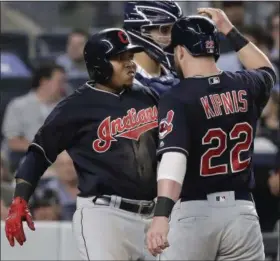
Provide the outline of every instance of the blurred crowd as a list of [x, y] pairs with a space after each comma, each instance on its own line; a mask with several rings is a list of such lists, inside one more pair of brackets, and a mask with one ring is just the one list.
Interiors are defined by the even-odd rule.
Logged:
[[[11, 202], [13, 194], [14, 182], [13, 176], [35, 134], [51, 111], [59, 101], [68, 95], [83, 82], [87, 80], [87, 73], [83, 57], [83, 48], [89, 36], [89, 32], [79, 29], [74, 29], [68, 35], [64, 52], [52, 52], [51, 44], [41, 45], [39, 49], [44, 51], [44, 55], [42, 55], [32, 63], [18, 57], [23, 66], [31, 70], [32, 75], [27, 92], [19, 96], [10, 88], [8, 93], [12, 93], [12, 97], [7, 103], [4, 110], [2, 120], [1, 165], [1, 219], [4, 219], [7, 213], [7, 207]], [[256, 167], [256, 184], [255, 197], [263, 231], [272, 231], [279, 216], [279, 203], [280, 157], [278, 152], [278, 159], [274, 157], [280, 145], [279, 125], [280, 107], [280, 89], [279, 80], [272, 91], [270, 100], [264, 110], [257, 131], [257, 138], [255, 142], [255, 151], [262, 155], [270, 155], [268, 161]], [[67, 152], [63, 152], [58, 157], [55, 163], [47, 170], [39, 184], [30, 203], [32, 213], [35, 220], [71, 220], [75, 209], [75, 199], [78, 192], [77, 183], [77, 178], [73, 164]], [[226, 1], [222, 3], [222, 7], [236, 27], [244, 34], [266, 54], [270, 57], [279, 75], [280, 70], [279, 47], [279, 7], [272, 13], [267, 14], [267, 21], [265, 26], [257, 24], [245, 24], [245, 11], [244, 2], [234, 2]], [[225, 38], [221, 35], [221, 56], [218, 62], [219, 66], [222, 70], [236, 71], [242, 69], [235, 53]], [[1, 81], [8, 73], [13, 71], [10, 64], [4, 58], [4, 54], [1, 49]], [[8, 55], [18, 55], [10, 50]], [[68, 8], [73, 8], [72, 4]]]

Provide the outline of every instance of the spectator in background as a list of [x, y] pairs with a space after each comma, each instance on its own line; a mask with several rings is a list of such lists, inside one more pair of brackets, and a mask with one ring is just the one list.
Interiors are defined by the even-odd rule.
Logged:
[[274, 61], [278, 60], [278, 67], [279, 65], [279, 61], [280, 43], [279, 37], [280, 23], [280, 13], [278, 9], [277, 11], [270, 16], [268, 20], [268, 29], [270, 30], [271, 36], [273, 39], [273, 47], [271, 51], [271, 57]]
[[72, 220], [73, 215], [75, 211], [76, 202], [76, 198], [78, 193], [78, 187], [77, 189], [78, 182], [77, 175], [74, 167], [73, 162], [70, 157], [66, 151], [63, 151], [57, 158], [53, 166], [53, 170], [56, 175], [51, 177], [43, 179], [39, 183], [39, 187], [47, 188], [52, 190], [56, 192], [58, 196], [59, 201], [62, 208], [62, 212], [61, 217], [64, 220]]
[[[273, 40], [272, 38], [261, 26], [257, 25], [252, 25], [250, 26], [244, 26], [242, 30], [243, 35], [250, 41], [258, 47], [262, 52], [269, 57], [270, 57], [270, 54], [273, 47]], [[273, 65], [276, 72], [277, 78], [279, 78], [279, 72], [277, 67], [274, 63]]]
[[243, 25], [244, 27], [245, 17], [245, 2], [243, 1], [223, 1], [222, 4], [222, 10], [225, 12], [229, 19], [238, 30], [242, 29]]
[[275, 169], [268, 179], [268, 183], [271, 194], [275, 196], [276, 197], [280, 197], [280, 149], [279, 147], [278, 153], [276, 157], [275, 165]]
[[3, 206], [9, 206], [11, 203], [13, 198], [14, 188], [12, 184], [12, 176], [10, 173], [7, 161], [1, 156], [1, 164], [0, 168], [1, 176], [1, 205], [3, 202]]
[[36, 189], [33, 195], [30, 200], [30, 210], [34, 219], [34, 220], [47, 221], [56, 221], [61, 220], [61, 207], [59, 203], [59, 199], [57, 194], [54, 190], [48, 189], [36, 188]]
[[85, 45], [88, 38], [88, 34], [84, 31], [79, 29], [76, 29], [71, 32], [68, 37], [67, 45], [67, 49], [66, 53], [58, 57], [56, 61], [59, 65], [63, 66], [67, 73], [68, 77], [72, 78], [83, 77], [88, 78], [88, 75], [85, 63], [83, 57], [83, 50]]
[[8, 215], [8, 208], [5, 204], [3, 200], [1, 198], [1, 220], [5, 220]]
[[270, 54], [270, 50], [272, 49], [273, 41], [269, 34], [259, 25], [252, 25], [248, 26], [244, 26], [241, 31], [246, 38], [261, 49], [261, 51], [265, 53], [269, 58]]
[[[234, 72], [242, 69], [242, 67], [237, 55], [235, 51], [232, 46], [228, 40], [224, 35], [220, 34], [220, 53], [221, 53], [220, 57], [217, 62], [219, 68], [225, 71], [230, 71]], [[223, 1], [221, 4], [221, 8], [226, 14], [238, 30], [242, 30], [243, 27], [245, 22], [245, 3], [242, 1]]]
[[33, 139], [36, 133], [43, 124], [46, 118], [52, 110], [62, 98], [62, 96], [66, 83], [66, 79], [65, 70], [61, 66], [54, 64], [40, 66], [34, 73], [32, 83], [32, 90], [28, 93], [20, 97], [15, 98], [9, 103], [5, 112], [2, 129], [4, 140], [8, 148], [9, 161], [11, 162], [11, 170], [14, 171], [19, 161]]

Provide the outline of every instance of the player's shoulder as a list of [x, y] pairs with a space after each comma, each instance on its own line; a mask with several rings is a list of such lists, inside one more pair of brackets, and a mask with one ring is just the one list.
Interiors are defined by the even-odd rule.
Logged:
[[231, 79], [239, 80], [244, 83], [247, 84], [252, 84], [252, 82], [256, 82], [255, 81], [264, 77], [268, 77], [272, 80], [271, 81], [275, 83], [276, 79], [276, 74], [274, 70], [272, 68], [268, 67], [260, 67], [262, 68], [250, 69], [245, 69], [234, 72], [227, 71], [225, 72], [226, 76], [230, 78]]
[[191, 86], [192, 88], [193, 86], [193, 80], [190, 78], [186, 78], [180, 80], [171, 88], [161, 95], [161, 99], [171, 98], [179, 99], [180, 100], [184, 100], [188, 97], [189, 97], [188, 93], [192, 92]]

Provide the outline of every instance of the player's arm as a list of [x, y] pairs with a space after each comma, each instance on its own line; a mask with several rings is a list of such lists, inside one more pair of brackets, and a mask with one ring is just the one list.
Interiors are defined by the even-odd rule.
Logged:
[[250, 42], [235, 28], [226, 15], [222, 10], [213, 8], [199, 8], [198, 11], [201, 14], [205, 14], [210, 17], [216, 23], [218, 30], [226, 36], [229, 40], [237, 53], [239, 59], [242, 64], [247, 70], [238, 72], [242, 80], [251, 86], [249, 89], [260, 108], [263, 108], [269, 98], [270, 92], [276, 82], [276, 74], [272, 65], [268, 58], [260, 49]]
[[186, 105], [181, 101], [179, 99], [169, 95], [164, 95], [160, 101], [159, 106], [159, 148], [157, 152], [158, 155], [161, 159], [158, 170], [158, 174], [157, 178], [158, 182], [158, 197], [154, 216], [159, 217], [164, 217], [168, 218], [174, 205], [179, 198], [181, 193], [181, 190], [185, 175], [187, 166], [187, 160], [189, 145], [189, 133], [186, 115], [185, 113], [186, 109]]
[[66, 149], [73, 136], [73, 130], [70, 125], [68, 115], [72, 115], [66, 109], [63, 102], [54, 109], [54, 110], [46, 120], [44, 124], [36, 134], [34, 140], [30, 146], [23, 161], [20, 165], [16, 173], [16, 186], [13, 201], [9, 209], [9, 214], [6, 220], [6, 234], [11, 246], [14, 246], [14, 240], [16, 239], [21, 246], [26, 241], [22, 225], [22, 221], [26, 221], [31, 230], [35, 230], [34, 226], [28, 207], [28, 201], [35, 189], [40, 178], [46, 170], [55, 160], [59, 153]]

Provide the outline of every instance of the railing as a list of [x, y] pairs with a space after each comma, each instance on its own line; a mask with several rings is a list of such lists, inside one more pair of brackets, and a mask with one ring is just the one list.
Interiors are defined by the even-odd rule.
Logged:
[[[25, 224], [24, 228], [27, 240], [23, 246], [16, 245], [14, 248], [10, 247], [5, 236], [4, 227], [4, 222], [1, 220], [1, 260], [80, 260], [75, 240], [72, 234], [72, 226], [70, 222], [35, 222], [36, 230], [31, 232]], [[266, 253], [268, 255], [276, 255], [279, 247], [279, 240], [278, 242], [279, 233], [263, 233]]]

